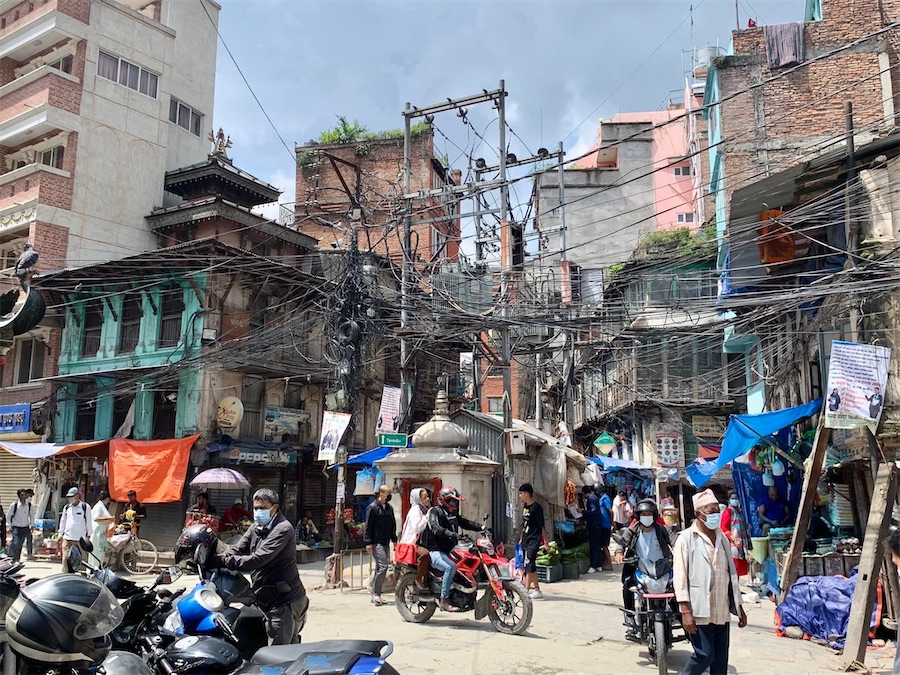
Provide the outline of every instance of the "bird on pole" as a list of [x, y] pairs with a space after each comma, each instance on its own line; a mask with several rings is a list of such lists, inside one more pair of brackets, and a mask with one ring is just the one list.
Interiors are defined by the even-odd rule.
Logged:
[[27, 288], [34, 273], [34, 268], [39, 258], [39, 254], [33, 247], [31, 243], [26, 243], [23, 251], [17, 260], [15, 268], [15, 275], [18, 277], [23, 288]]

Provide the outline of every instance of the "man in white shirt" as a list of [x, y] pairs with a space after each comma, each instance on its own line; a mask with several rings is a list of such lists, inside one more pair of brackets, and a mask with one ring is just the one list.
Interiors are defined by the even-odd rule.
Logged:
[[78, 546], [80, 537], [89, 537], [93, 529], [91, 518], [91, 512], [89, 506], [81, 500], [82, 495], [76, 487], [71, 487], [66, 496], [70, 499], [70, 503], [64, 508], [59, 527], [59, 533], [62, 544], [62, 571], [67, 573], [66, 558], [72, 546]]
[[34, 523], [33, 505], [27, 501], [27, 491], [20, 489], [17, 493], [17, 500], [11, 504], [7, 512], [7, 516], [12, 535], [9, 551], [10, 556], [16, 561], [20, 560], [23, 546], [27, 541]]
[[612, 511], [614, 527], [617, 531], [627, 527], [631, 524], [633, 512], [633, 507], [629, 502], [624, 490], [620, 490], [613, 501]]

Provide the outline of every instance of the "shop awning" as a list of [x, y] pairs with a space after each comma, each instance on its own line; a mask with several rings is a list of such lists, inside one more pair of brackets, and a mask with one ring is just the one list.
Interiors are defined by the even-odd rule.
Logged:
[[631, 460], [620, 459], [611, 457], [588, 457], [589, 460], [599, 465], [605, 469], [649, 469], [649, 467], [645, 467]]
[[10, 453], [23, 458], [37, 459], [91, 449], [93, 452], [85, 452], [84, 455], [95, 457], [105, 457], [108, 453], [108, 440], [96, 440], [67, 443], [30, 443], [0, 442], [0, 447]]
[[822, 408], [822, 398], [809, 403], [782, 410], [752, 415], [733, 415], [730, 419], [723, 441], [720, 454], [716, 459], [703, 461], [697, 460], [685, 469], [692, 484], [698, 488], [702, 487], [714, 473], [737, 458], [745, 454], [766, 438], [791, 425], [815, 414]]
[[399, 448], [387, 447], [378, 447], [373, 449], [356, 455], [351, 457], [347, 460], [347, 464], [370, 465], [377, 461], [383, 459], [393, 451]]

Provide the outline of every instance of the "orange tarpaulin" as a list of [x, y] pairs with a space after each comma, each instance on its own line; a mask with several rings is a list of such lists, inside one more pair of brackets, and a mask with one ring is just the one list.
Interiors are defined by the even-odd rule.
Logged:
[[168, 503], [181, 501], [191, 448], [200, 435], [194, 435], [186, 438], [146, 441], [140, 441], [118, 438], [109, 440], [109, 492], [116, 501], [127, 501], [127, 490], [134, 489], [141, 503]]

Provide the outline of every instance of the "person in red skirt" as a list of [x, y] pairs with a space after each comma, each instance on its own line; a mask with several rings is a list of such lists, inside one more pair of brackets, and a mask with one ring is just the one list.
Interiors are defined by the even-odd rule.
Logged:
[[417, 573], [416, 584], [420, 591], [426, 589], [426, 577], [430, 564], [430, 558], [428, 550], [418, 545], [419, 539], [427, 524], [427, 514], [431, 506], [429, 491], [421, 487], [410, 491], [410, 507], [405, 520], [400, 538], [395, 548], [395, 562], [409, 565], [417, 566]]
[[738, 576], [744, 576], [748, 574], [748, 564], [749, 540], [746, 522], [742, 514], [738, 495], [733, 489], [729, 494], [728, 506], [722, 511], [721, 522], [721, 529], [731, 544], [731, 550]]

